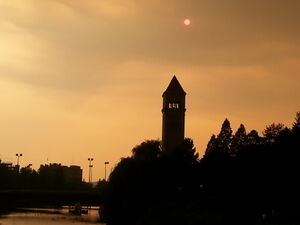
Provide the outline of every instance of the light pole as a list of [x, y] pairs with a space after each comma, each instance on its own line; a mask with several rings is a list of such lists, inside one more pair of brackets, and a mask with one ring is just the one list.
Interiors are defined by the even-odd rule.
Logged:
[[22, 153], [18, 153], [16, 154], [17, 158], [17, 165], [19, 168], [19, 159], [22, 155]]
[[16, 154], [17, 158], [17, 166], [19, 166], [19, 159], [22, 155], [22, 153], [18, 153]]
[[19, 163], [19, 159], [22, 155], [22, 153], [16, 153], [17, 161], [17, 166], [16, 166], [18, 173], [19, 171], [19, 167], [20, 169]]
[[88, 158], [89, 164], [89, 183], [91, 183], [92, 179], [92, 169], [93, 165], [92, 164], [93, 158]]
[[110, 163], [107, 161], [104, 162], [105, 168], [105, 176], [104, 180], [106, 181], [106, 165]]

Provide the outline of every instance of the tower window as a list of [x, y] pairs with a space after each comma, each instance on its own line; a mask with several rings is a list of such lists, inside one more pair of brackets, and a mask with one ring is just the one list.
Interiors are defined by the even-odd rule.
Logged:
[[169, 103], [169, 109], [179, 109], [179, 104], [177, 103]]

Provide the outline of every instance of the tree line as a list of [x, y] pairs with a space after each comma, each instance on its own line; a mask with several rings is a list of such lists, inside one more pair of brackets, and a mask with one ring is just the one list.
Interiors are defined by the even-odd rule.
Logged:
[[213, 135], [208, 143], [204, 156], [200, 159], [191, 139], [185, 139], [181, 146], [169, 152], [161, 151], [161, 142], [157, 140], [148, 140], [133, 148], [131, 157], [122, 158], [110, 175], [109, 181], [100, 185], [105, 194], [105, 199], [100, 211], [101, 220], [110, 225], [125, 225], [188, 224], [192, 225], [197, 224], [287, 224], [300, 222], [299, 215], [300, 186], [298, 180], [300, 173], [299, 155], [300, 145], [300, 112], [297, 112], [292, 128], [288, 128], [281, 123], [274, 123], [266, 127], [261, 136], [254, 130], [247, 133], [243, 123], [233, 134], [229, 120], [225, 119], [218, 135]]

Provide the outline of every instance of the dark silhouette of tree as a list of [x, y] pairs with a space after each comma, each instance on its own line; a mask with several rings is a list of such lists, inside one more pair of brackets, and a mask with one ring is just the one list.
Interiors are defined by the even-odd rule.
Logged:
[[232, 141], [232, 131], [229, 120], [226, 118], [223, 123], [219, 135], [218, 133], [217, 137], [214, 135], [212, 135], [210, 141], [208, 142], [206, 150], [204, 155], [205, 157], [209, 157], [211, 155], [222, 155], [227, 154], [229, 155], [231, 147]]
[[224, 149], [222, 150], [228, 153], [230, 152], [231, 144], [232, 135], [232, 131], [230, 123], [228, 119], [226, 118], [223, 123], [221, 129], [220, 133], [218, 135], [216, 140], [216, 144], [218, 149]]
[[198, 182], [196, 177], [196, 169], [199, 163], [198, 158], [199, 156], [194, 146], [192, 139], [186, 138], [181, 145], [176, 148], [171, 152], [167, 152], [167, 154], [163, 155], [159, 161], [161, 174], [160, 175], [161, 182], [164, 187], [164, 195], [171, 198], [175, 195], [179, 194], [178, 190], [182, 196], [189, 195], [191, 190], [196, 186]]
[[230, 154], [231, 156], [235, 156], [240, 149], [248, 143], [248, 137], [246, 131], [246, 130], [243, 124], [240, 125], [240, 126], [234, 135], [233, 135], [230, 148]]
[[173, 150], [169, 155], [170, 157], [180, 161], [183, 162], [188, 163], [186, 164], [192, 165], [198, 162], [197, 160], [198, 160], [199, 155], [196, 151], [196, 149], [194, 146], [193, 140], [189, 138], [185, 138], [182, 144], [178, 147]]
[[114, 169], [110, 175], [107, 191], [105, 195], [105, 199], [104, 206], [101, 208], [100, 213], [102, 220], [107, 221], [111, 224], [129, 224], [137, 219], [136, 217], [142, 213], [147, 205], [151, 204], [151, 201], [156, 199], [154, 193], [158, 190], [157, 186], [159, 182], [155, 181], [158, 177], [158, 165], [157, 160], [159, 156], [160, 148], [160, 141], [146, 141], [133, 148], [131, 157], [123, 158]]
[[298, 113], [297, 111], [295, 118], [295, 122], [293, 124], [292, 130], [295, 131], [299, 131], [300, 129], [300, 110]]
[[248, 133], [247, 138], [247, 144], [250, 145], [257, 145], [261, 144], [261, 140], [262, 142], [261, 138], [256, 130], [252, 130]]
[[153, 160], [159, 157], [160, 153], [161, 155], [160, 141], [154, 140], [148, 140], [133, 148], [132, 151], [132, 158], [139, 160]]
[[102, 219], [110, 224], [135, 224], [139, 219], [141, 215], [145, 215], [150, 210], [163, 202], [168, 202], [178, 198], [183, 199], [191, 194], [191, 190], [197, 185], [196, 169], [198, 162], [198, 155], [191, 139], [185, 139], [182, 145], [172, 151], [162, 152], [159, 141], [146, 141], [133, 148], [131, 157], [123, 158], [118, 164], [112, 172], [110, 176], [104, 205], [100, 212]]
[[206, 152], [205, 150], [205, 155], [209, 155], [209, 154], [214, 152], [216, 147], [216, 136], [213, 134], [210, 139], [207, 145]]
[[273, 123], [270, 125], [266, 126], [266, 127], [263, 132], [263, 136], [265, 137], [267, 142], [274, 142], [275, 140], [285, 128], [285, 125], [281, 123]]
[[200, 160], [201, 166], [200, 164], [201, 169], [200, 174], [202, 181], [201, 181], [206, 188], [207, 191], [214, 192], [218, 191], [221, 192], [225, 191], [224, 183], [229, 183], [228, 181], [229, 177], [228, 176], [231, 172], [231, 156], [230, 154], [232, 142], [232, 131], [229, 120], [226, 118], [223, 123], [220, 132], [216, 137], [213, 135], [208, 143], [206, 151], [203, 158]]

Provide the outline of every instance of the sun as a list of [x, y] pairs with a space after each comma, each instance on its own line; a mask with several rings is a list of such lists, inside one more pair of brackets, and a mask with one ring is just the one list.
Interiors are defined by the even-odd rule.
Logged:
[[190, 19], [187, 18], [183, 20], [185, 21], [183, 22], [185, 26], [189, 26], [191, 23]]

